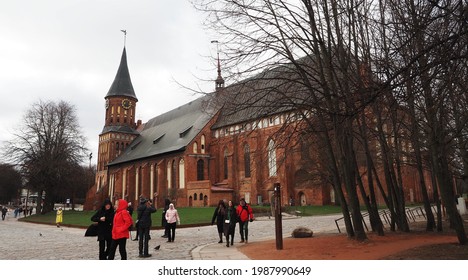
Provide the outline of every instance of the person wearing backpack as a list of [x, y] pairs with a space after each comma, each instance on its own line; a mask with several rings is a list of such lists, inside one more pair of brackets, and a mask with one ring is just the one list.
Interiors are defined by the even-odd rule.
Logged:
[[248, 243], [248, 226], [249, 222], [253, 222], [254, 218], [252, 209], [249, 204], [247, 204], [244, 198], [240, 198], [240, 203], [237, 208], [236, 211], [239, 218], [239, 230], [241, 238], [241, 239], [240, 243], [244, 243], [242, 242]]

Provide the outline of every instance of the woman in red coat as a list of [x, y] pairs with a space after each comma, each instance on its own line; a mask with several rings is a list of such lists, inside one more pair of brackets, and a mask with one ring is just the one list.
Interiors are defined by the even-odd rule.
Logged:
[[114, 207], [116, 210], [114, 217], [112, 232], [112, 242], [108, 258], [109, 260], [113, 260], [114, 258], [117, 246], [119, 247], [119, 251], [121, 256], [121, 260], [127, 260], [126, 242], [129, 237], [129, 229], [133, 222], [132, 218], [127, 210], [128, 202], [122, 199], [118, 199], [115, 204]]
[[240, 243], [244, 243], [242, 242], [248, 243], [248, 224], [254, 220], [253, 212], [252, 209], [249, 204], [247, 204], [244, 198], [241, 198], [240, 203], [237, 208], [236, 212], [239, 218], [239, 230], [241, 237], [241, 239]]

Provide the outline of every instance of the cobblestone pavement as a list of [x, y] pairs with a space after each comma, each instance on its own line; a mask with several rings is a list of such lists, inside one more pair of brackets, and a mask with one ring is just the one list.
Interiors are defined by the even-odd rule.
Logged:
[[[22, 222], [9, 215], [4, 222], [0, 220], [0, 259], [7, 260], [93, 260], [98, 258], [98, 243], [95, 237], [84, 237], [84, 229], [65, 227], [59, 228], [55, 226]], [[181, 260], [202, 259], [247, 259], [235, 248], [244, 245], [239, 243], [239, 235], [237, 226], [233, 249], [217, 243], [218, 237], [216, 225], [190, 228], [180, 228], [176, 229], [175, 243], [167, 243], [165, 238], [161, 238], [162, 230], [151, 230], [150, 252], [153, 256], [147, 259], [168, 260], [177, 259]], [[324, 216], [302, 217], [283, 217], [283, 236], [288, 236], [296, 226], [304, 226], [312, 229], [314, 233], [325, 232], [338, 232], [334, 221], [342, 215], [328, 215]], [[275, 221], [266, 217], [260, 217], [249, 225], [249, 243], [269, 239], [275, 239]], [[127, 247], [128, 259], [138, 259], [138, 241], [127, 240]], [[160, 250], [153, 250], [156, 245], [161, 245]], [[116, 259], [121, 259], [117, 249]], [[136, 232], [132, 232], [133, 238]]]

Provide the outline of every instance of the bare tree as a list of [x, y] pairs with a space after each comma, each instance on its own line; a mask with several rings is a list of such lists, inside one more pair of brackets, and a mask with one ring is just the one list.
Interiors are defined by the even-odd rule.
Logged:
[[[457, 168], [451, 163], [466, 161], [466, 110], [461, 110], [452, 100], [466, 100], [466, 82], [467, 7], [462, 1], [395, 1], [391, 0], [369, 1], [364, 0], [238, 1], [227, 0], [221, 1], [200, 0], [193, 3], [196, 7], [207, 14], [207, 23], [219, 37], [223, 56], [222, 64], [231, 82], [248, 78], [224, 94], [217, 95], [226, 112], [242, 113], [251, 117], [290, 111], [296, 112], [287, 124], [300, 123], [298, 131], [314, 134], [323, 149], [321, 156], [338, 199], [341, 203], [348, 235], [361, 240], [366, 238], [362, 225], [356, 185], [361, 185], [359, 170], [365, 166], [369, 188], [375, 182], [392, 214], [392, 219], [401, 230], [408, 231], [402, 171], [403, 164], [411, 164], [402, 157], [415, 158], [420, 171], [421, 185], [427, 213], [431, 211], [421, 168], [432, 167], [442, 198], [462, 244], [466, 240], [453, 201], [453, 184], [451, 175]], [[366, 163], [362, 165], [356, 158], [360, 148], [364, 151]], [[417, 153], [401, 149], [407, 142], [412, 142]], [[377, 211], [372, 197], [367, 209]], [[384, 178], [379, 178], [377, 166], [383, 167]], [[443, 74], [457, 71], [455, 80]], [[379, 156], [369, 144], [380, 147]], [[370, 112], [373, 117], [369, 121], [362, 117]], [[428, 230], [434, 222], [429, 217]], [[367, 196], [362, 186], [361, 195]], [[240, 96], [249, 91], [248, 97]], [[381, 184], [384, 179], [387, 190]], [[432, 162], [423, 164], [424, 159]]]
[[455, 139], [460, 136], [459, 132], [466, 128], [466, 122], [457, 123], [456, 119], [461, 120], [465, 119], [466, 113], [454, 106], [452, 100], [466, 100], [466, 86], [454, 81], [466, 80], [462, 73], [466, 73], [467, 61], [466, 39], [468, 32], [466, 7], [462, 1], [447, 1], [423, 1], [419, 2], [409, 1], [385, 1], [387, 9], [387, 14], [393, 24], [387, 24], [387, 40], [392, 40], [392, 45], [387, 48], [388, 52], [392, 54], [386, 61], [387, 65], [381, 65], [381, 69], [386, 68], [388, 77], [394, 77], [390, 81], [392, 87], [398, 88], [402, 85], [406, 85], [400, 92], [399, 103], [404, 104], [409, 99], [411, 111], [419, 118], [419, 127], [423, 129], [421, 134], [413, 124], [413, 138], [421, 135], [426, 139], [423, 143], [431, 162], [431, 166], [443, 202], [451, 221], [451, 225], [456, 229], [459, 242], [464, 245], [467, 240], [462, 221], [454, 203], [454, 185], [453, 178], [455, 167], [451, 164], [456, 157], [464, 157], [456, 150]]
[[[356, 172], [354, 127], [358, 113], [372, 100], [373, 96], [359, 94], [360, 90], [369, 86], [369, 79], [367, 85], [362, 74], [363, 54], [369, 53], [368, 37], [360, 26], [369, 6], [360, 1], [202, 1], [196, 6], [209, 14], [209, 23], [221, 37], [221, 42], [226, 42], [222, 51], [226, 58], [222, 64], [228, 69], [230, 79], [239, 79], [246, 75], [258, 84], [248, 91], [252, 93], [248, 99], [236, 96], [237, 101], [230, 103], [237, 108], [255, 108], [264, 115], [287, 110], [295, 111], [302, 115], [299, 119], [310, 132], [315, 131], [323, 141], [327, 153], [326, 160], [335, 191], [342, 207], [348, 235], [360, 240], [367, 239], [363, 226], [356, 186], [357, 176]], [[288, 124], [299, 121], [294, 116]], [[263, 83], [263, 87], [259, 88], [258, 83]]]
[[61, 190], [65, 188], [70, 182], [70, 175], [82, 160], [86, 152], [85, 143], [85, 139], [81, 134], [80, 130], [73, 106], [63, 101], [57, 102], [46, 102], [40, 101], [32, 105], [32, 106], [26, 113], [22, 124], [20, 124], [18, 131], [15, 135], [14, 139], [9, 142], [6, 149], [7, 153], [13, 162], [20, 166], [29, 186], [39, 192], [39, 199], [41, 199], [41, 194], [45, 194], [44, 208], [43, 213], [52, 210], [55, 201], [60, 198]]
[[14, 166], [9, 164], [0, 164], [0, 203], [7, 203], [13, 200], [11, 199], [16, 199], [22, 186], [22, 177], [20, 171], [16, 170]]

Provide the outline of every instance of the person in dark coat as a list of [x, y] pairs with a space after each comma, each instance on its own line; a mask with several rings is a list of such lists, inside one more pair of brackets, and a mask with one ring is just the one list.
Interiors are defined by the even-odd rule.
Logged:
[[2, 220], [5, 220], [6, 215], [8, 211], [8, 209], [4, 206], [3, 205], [2, 212]]
[[103, 204], [101, 208], [91, 217], [91, 221], [97, 222], [97, 229], [98, 235], [97, 239], [99, 243], [99, 260], [106, 260], [107, 258], [112, 241], [112, 229], [114, 217], [114, 211], [112, 203], [109, 199], [106, 199]]
[[229, 247], [229, 245], [233, 245], [235, 232], [236, 224], [238, 220], [238, 216], [237, 215], [236, 210], [231, 200], [230, 202], [229, 200], [228, 205], [226, 211], [223, 230], [224, 234], [226, 238], [226, 246]]
[[164, 235], [160, 237], [167, 238], [168, 238], [169, 234], [169, 228], [167, 224], [166, 215], [165, 215], [167, 210], [169, 209], [170, 201], [168, 198], [166, 198], [164, 208], [162, 212], [162, 220], [161, 224], [162, 226], [165, 230]]
[[216, 220], [218, 235], [219, 233], [219, 242], [217, 243], [223, 243], [223, 238], [222, 238], [224, 231], [224, 222], [225, 218], [226, 208], [225, 204], [223, 200], [219, 200], [218, 204], [215, 210], [212, 219], [212, 224], [211, 222], [212, 226]]
[[152, 213], [156, 212], [156, 208], [153, 205], [151, 200], [145, 200], [138, 206], [137, 210], [138, 216], [137, 215], [138, 222], [139, 256], [145, 258], [152, 256], [148, 252], [149, 241], [150, 233], [150, 229], [152, 224], [151, 215]]
[[[133, 240], [134, 241], [138, 241], [139, 239], [139, 221], [137, 216], [137, 219], [135, 223], [136, 236], [135, 237]], [[147, 200], [141, 195], [140, 194], [139, 200], [139, 204], [137, 208], [143, 205], [145, 205], [145, 204]]]

